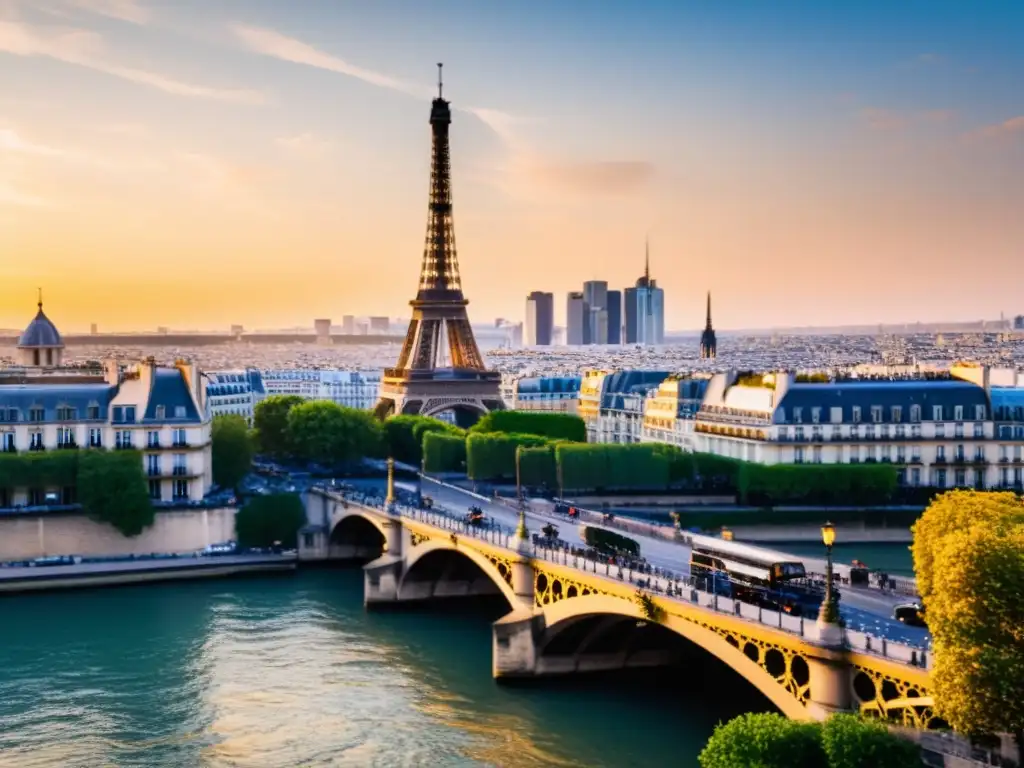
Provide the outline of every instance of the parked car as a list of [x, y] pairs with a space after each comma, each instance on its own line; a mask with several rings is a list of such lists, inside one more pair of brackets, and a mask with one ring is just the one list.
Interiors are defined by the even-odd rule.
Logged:
[[893, 612], [893, 618], [909, 626], [922, 627], [926, 627], [925, 612], [924, 606], [920, 603], [914, 602], [896, 605]]

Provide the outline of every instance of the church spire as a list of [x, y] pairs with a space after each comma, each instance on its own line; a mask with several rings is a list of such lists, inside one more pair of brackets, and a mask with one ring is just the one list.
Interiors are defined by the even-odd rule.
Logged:
[[644, 274], [645, 284], [650, 285], [649, 253], [649, 235], [645, 239], [645, 270]]
[[711, 313], [711, 293], [709, 290], [707, 294], [706, 325], [701, 337], [700, 348], [700, 357], [703, 359], [715, 359], [717, 355], [717, 342], [716, 335], [713, 328]]
[[38, 294], [38, 298], [37, 307], [41, 311], [43, 306], [42, 291], [40, 286], [37, 290]]
[[711, 304], [711, 292], [708, 290], [707, 297], [706, 324], [707, 329], [712, 329]]

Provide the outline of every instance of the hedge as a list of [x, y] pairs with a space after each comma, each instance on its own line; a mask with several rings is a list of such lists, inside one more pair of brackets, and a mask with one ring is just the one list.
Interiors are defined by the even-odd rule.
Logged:
[[283, 548], [295, 548], [297, 544], [297, 533], [306, 522], [306, 513], [300, 497], [296, 494], [284, 493], [253, 497], [237, 512], [235, 523], [237, 541], [243, 547], [273, 547], [278, 541]]
[[521, 448], [520, 462], [521, 485], [530, 488], [556, 489], [557, 485], [557, 477], [554, 447], [550, 444], [541, 446], [529, 446]]
[[563, 443], [554, 447], [561, 491], [576, 490], [646, 489], [655, 490], [665, 490], [670, 484], [671, 453], [658, 444], [619, 445], [615, 444], [579, 444]]
[[550, 438], [578, 442], [586, 442], [586, 427], [582, 418], [571, 414], [508, 410], [490, 412], [481, 418], [469, 431], [479, 433], [501, 433], [538, 435]]
[[581, 536], [586, 545], [606, 554], [612, 554], [627, 553], [634, 556], [639, 556], [640, 550], [638, 542], [628, 537], [604, 529], [585, 526], [581, 532]]
[[466, 465], [468, 478], [477, 481], [484, 481], [506, 479], [514, 479], [516, 475], [515, 458], [517, 445], [527, 447], [544, 445], [548, 442], [543, 436], [524, 434], [487, 433], [475, 433], [471, 431], [466, 440]]
[[746, 504], [788, 503], [793, 504], [852, 505], [881, 505], [892, 498], [897, 488], [897, 469], [889, 464], [797, 464], [763, 465], [752, 463], [742, 463], [736, 490]]
[[423, 443], [425, 435], [430, 432], [445, 432], [453, 434], [464, 434], [464, 430], [435, 418], [416, 415], [396, 415], [387, 419], [384, 424], [390, 454], [397, 461], [419, 467], [423, 458]]
[[464, 471], [466, 462], [466, 440], [463, 436], [445, 431], [429, 431], [424, 434], [423, 441], [423, 472], [459, 472]]
[[[76, 484], [78, 469], [78, 450], [59, 450], [47, 452], [5, 453], [0, 454], [0, 487], [5, 489], [24, 488], [70, 487]], [[142, 466], [140, 458], [140, 471]]]

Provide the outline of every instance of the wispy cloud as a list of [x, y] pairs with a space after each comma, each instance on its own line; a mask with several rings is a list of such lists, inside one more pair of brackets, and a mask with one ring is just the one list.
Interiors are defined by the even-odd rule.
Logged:
[[94, 32], [73, 28], [43, 27], [0, 20], [0, 52], [26, 57], [45, 57], [98, 71], [124, 80], [151, 87], [174, 95], [243, 104], [261, 104], [266, 101], [264, 95], [257, 91], [245, 89], [224, 89], [184, 82], [153, 71], [122, 65], [108, 58], [102, 38]]
[[996, 124], [985, 126], [967, 135], [967, 139], [978, 140], [997, 141], [1010, 139], [1016, 137], [1024, 137], [1024, 115], [1020, 115]]
[[0, 125], [0, 154], [7, 153], [53, 159], [60, 162], [91, 166], [111, 171], [134, 171], [153, 170], [157, 165], [152, 161], [145, 158], [127, 159], [107, 156], [71, 147], [55, 146], [28, 139], [20, 131], [8, 125], [7, 127]]
[[951, 110], [908, 111], [871, 107], [866, 107], [858, 111], [858, 118], [867, 127], [873, 130], [883, 132], [896, 132], [923, 125], [934, 125], [948, 122], [955, 117], [955, 112]]
[[428, 92], [423, 88], [375, 71], [360, 67], [294, 38], [288, 37], [270, 29], [238, 25], [234, 25], [231, 29], [238, 39], [251, 51], [263, 55], [334, 72], [352, 77], [376, 86], [399, 91], [413, 96], [424, 97]]
[[323, 157], [335, 149], [336, 143], [329, 139], [306, 132], [297, 135], [277, 138], [275, 142], [278, 146], [290, 153], [306, 158], [311, 159]]
[[151, 13], [149, 8], [145, 7], [135, 0], [66, 0], [67, 4], [71, 7], [118, 20], [138, 25], [146, 25], [151, 19]]

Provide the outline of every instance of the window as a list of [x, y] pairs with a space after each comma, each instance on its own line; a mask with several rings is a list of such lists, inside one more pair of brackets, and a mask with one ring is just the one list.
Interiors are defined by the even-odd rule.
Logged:
[[147, 467], [147, 474], [151, 476], [156, 476], [160, 475], [160, 457], [157, 455], [146, 455]]
[[92, 420], [96, 420], [100, 419], [100, 409], [98, 405], [89, 405], [87, 408], [87, 419]]
[[29, 410], [29, 421], [34, 422], [42, 422], [45, 418], [45, 412], [43, 406], [32, 406]]
[[983, 405], [975, 405], [975, 421], [984, 421], [986, 418], [986, 407]]
[[883, 410], [882, 406], [871, 406], [871, 419], [873, 423], [882, 423], [882, 418]]
[[173, 430], [173, 443], [175, 447], [184, 447], [188, 445], [185, 429], [178, 428], [178, 429]]
[[99, 428], [90, 428], [89, 433], [89, 447], [102, 447], [102, 430]]
[[30, 434], [30, 450], [43, 450], [43, 436], [41, 431], [35, 431]]
[[174, 481], [173, 490], [173, 495], [176, 500], [186, 500], [190, 497], [189, 488], [189, 484], [188, 480], [178, 479]]
[[932, 415], [933, 421], [939, 422], [943, 421], [943, 406], [939, 405], [934, 405], [932, 411]]
[[954, 426], [954, 436], [958, 439], [962, 439], [964, 435], [964, 425], [961, 423], [956, 423]]
[[799, 424], [803, 422], [802, 411], [802, 407], [793, 407], [793, 417], [794, 423]]
[[147, 436], [147, 447], [152, 448], [158, 448], [160, 444], [160, 435], [159, 431], [148, 431]]
[[157, 405], [155, 408], [155, 420], [165, 420], [165, 405]]
[[794, 450], [794, 463], [800, 464], [804, 462], [804, 447], [796, 447]]
[[897, 439], [905, 439], [905, 425], [901, 424], [897, 424], [895, 428], [895, 434]]
[[937, 438], [941, 438], [945, 437], [945, 424], [941, 422], [935, 424], [935, 435]]
[[918, 424], [916, 424], [911, 426], [911, 439], [921, 439], [921, 426]]
[[148, 484], [149, 496], [150, 500], [161, 500], [162, 496], [161, 483], [159, 480], [149, 480]]
[[974, 460], [977, 462], [983, 462], [985, 459], [985, 450], [983, 446], [977, 445], [975, 448]]
[[975, 423], [973, 427], [973, 433], [975, 438], [984, 438], [984, 425], [981, 423]]
[[953, 417], [955, 421], [963, 421], [963, 413], [964, 409], [962, 405], [956, 405], [953, 410], [955, 415]]
[[115, 423], [124, 423], [124, 411], [123, 407], [119, 406], [114, 406], [112, 410], [112, 421]]
[[940, 445], [936, 447], [936, 461], [945, 461], [945, 446]]
[[955, 471], [955, 487], [961, 488], [966, 487], [966, 474], [965, 470], [959, 469]]
[[899, 463], [904, 463], [906, 459], [905, 454], [905, 446], [899, 445], [896, 449], [896, 461]]
[[935, 471], [935, 483], [936, 487], [942, 488], [946, 487], [946, 469], [940, 469]]
[[182, 476], [187, 473], [187, 458], [185, 454], [175, 454], [174, 459], [174, 467], [173, 471], [174, 475]]
[[68, 406], [61, 406], [56, 409], [56, 417], [58, 421], [71, 421], [76, 419], [76, 409]]
[[307, 549], [313, 548], [314, 544], [314, 533], [303, 533], [303, 547]]
[[126, 423], [135, 423], [136, 417], [136, 411], [135, 406], [125, 406], [124, 411], [124, 418]]
[[920, 486], [921, 482], [921, 472], [920, 468], [911, 468], [911, 486]]
[[830, 407], [830, 422], [834, 424], [838, 424], [842, 423], [843, 419], [842, 414], [842, 407]]
[[821, 407], [812, 407], [811, 412], [812, 423], [816, 424], [820, 423]]
[[891, 420], [893, 423], [897, 423], [901, 422], [902, 418], [902, 406], [892, 406], [890, 410], [891, 412]]
[[7, 452], [15, 452], [15, 435], [12, 433], [3, 433], [0, 437], [0, 450]]
[[964, 446], [961, 444], [956, 446], [955, 453], [955, 460], [962, 463], [965, 459], [965, 453]]
[[813, 450], [813, 462], [817, 464], [822, 464], [822, 446], [815, 446]]
[[59, 427], [57, 430], [57, 443], [58, 447], [74, 447], [75, 445], [74, 431], [70, 428], [66, 427]]
[[912, 405], [910, 409], [910, 422], [921, 422], [921, 409], [920, 405]]
[[115, 448], [120, 449], [129, 449], [133, 447], [132, 436], [132, 432], [129, 430], [117, 430], [115, 433]]
[[861, 423], [861, 410], [860, 406], [853, 406], [851, 411], [852, 421], [854, 423]]
[[179, 419], [185, 419], [187, 414], [185, 406], [180, 406], [175, 406], [174, 418]]

